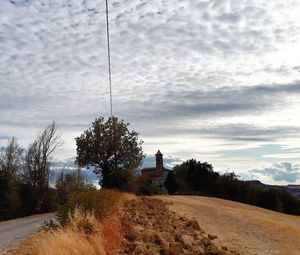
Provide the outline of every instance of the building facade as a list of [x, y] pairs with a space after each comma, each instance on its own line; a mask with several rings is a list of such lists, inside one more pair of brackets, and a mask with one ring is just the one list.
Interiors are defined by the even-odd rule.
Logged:
[[141, 171], [141, 175], [145, 178], [149, 178], [147, 179], [151, 180], [152, 184], [156, 185], [158, 188], [159, 193], [167, 193], [167, 189], [165, 187], [164, 183], [168, 175], [168, 173], [172, 171], [172, 170], [165, 168], [163, 164], [163, 154], [162, 154], [159, 149], [158, 151], [155, 155], [156, 163], [156, 167], [144, 168]]

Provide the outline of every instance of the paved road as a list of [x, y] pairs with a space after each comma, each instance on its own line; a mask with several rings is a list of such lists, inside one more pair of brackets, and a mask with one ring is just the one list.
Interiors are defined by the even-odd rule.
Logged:
[[0, 222], [0, 254], [9, 246], [18, 244], [21, 240], [25, 239], [27, 236], [36, 232], [43, 222], [54, 218], [55, 213], [47, 213], [49, 214], [44, 214], [31, 216], [2, 222]]

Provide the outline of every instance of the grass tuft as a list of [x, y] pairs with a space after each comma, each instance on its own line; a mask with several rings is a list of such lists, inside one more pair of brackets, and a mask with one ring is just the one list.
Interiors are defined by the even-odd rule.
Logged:
[[64, 214], [64, 221], [67, 222], [63, 227], [56, 227], [56, 222], [47, 223], [44, 229], [30, 239], [19, 248], [12, 253], [16, 255], [71, 255], [113, 255], [120, 245], [123, 235], [122, 226], [115, 218], [124, 200], [128, 199], [128, 195], [112, 190], [93, 190], [74, 194], [70, 201], [72, 206], [69, 211], [67, 220]]

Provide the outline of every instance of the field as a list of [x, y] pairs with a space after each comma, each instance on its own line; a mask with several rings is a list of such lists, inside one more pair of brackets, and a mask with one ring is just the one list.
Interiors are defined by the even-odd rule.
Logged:
[[199, 221], [201, 227], [210, 233], [217, 235], [218, 237], [215, 241], [216, 245], [225, 243], [230, 248], [238, 251], [242, 254], [274, 255], [300, 255], [300, 217], [287, 215], [244, 204], [216, 198], [189, 196], [164, 196], [160, 198], [164, 201], [171, 202], [170, 209], [180, 214], [190, 218], [194, 218]]
[[94, 215], [80, 211], [74, 213], [68, 226], [59, 230], [41, 232], [29, 239], [11, 253], [17, 255], [64, 255], [73, 254], [122, 255], [126, 254], [147, 255], [180, 255], [184, 254], [193, 255], [300, 255], [300, 217], [287, 215], [244, 204], [216, 198], [193, 196], [170, 196], [140, 197], [106, 190], [93, 194], [104, 198], [106, 202], [101, 205], [97, 202], [94, 206], [102, 214], [103, 208], [111, 207], [111, 213], [97, 220]]

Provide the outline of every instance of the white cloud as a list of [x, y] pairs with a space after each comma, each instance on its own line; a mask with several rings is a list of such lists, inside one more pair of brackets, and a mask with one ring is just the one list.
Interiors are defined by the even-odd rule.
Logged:
[[[279, 1], [247, 0], [190, 0], [186, 1], [144, 0], [133, 0], [119, 1], [110, 1], [110, 18], [113, 82], [114, 113], [132, 124], [144, 138], [146, 153], [152, 153], [159, 147], [167, 154], [187, 158], [208, 152], [215, 161], [227, 161], [221, 156], [227, 151], [258, 146], [267, 143], [275, 143], [296, 148], [300, 137], [295, 131], [300, 127], [299, 108], [300, 25], [298, 21], [300, 2], [295, 0]], [[17, 136], [24, 145], [35, 136], [37, 129], [42, 128], [54, 119], [62, 126], [66, 142], [64, 155], [69, 157], [76, 152], [73, 138], [85, 130], [96, 116], [110, 114], [107, 79], [107, 63], [105, 21], [105, 4], [103, 0], [92, 1], [68, 0], [2, 0], [0, 7], [0, 133]], [[237, 165], [226, 164], [229, 168]]]
[[275, 184], [280, 184], [295, 183], [300, 180], [300, 169], [299, 165], [293, 165], [292, 163], [288, 162], [283, 162], [281, 163], [274, 163], [272, 166], [264, 168], [251, 170], [251, 173], [255, 175], [261, 180], [266, 180], [268, 184], [269, 183], [268, 179], [272, 179], [271, 183], [275, 181], [277, 183]]

